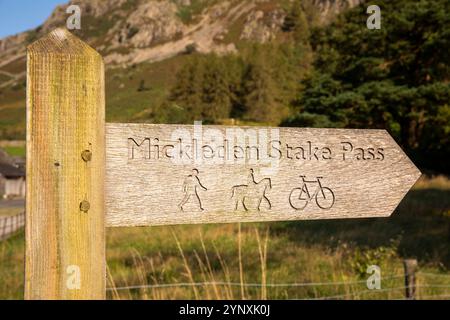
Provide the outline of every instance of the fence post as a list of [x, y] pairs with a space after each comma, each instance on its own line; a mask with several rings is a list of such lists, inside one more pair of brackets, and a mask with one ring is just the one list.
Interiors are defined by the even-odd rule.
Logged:
[[65, 29], [57, 29], [30, 45], [27, 52], [27, 124], [26, 231], [25, 299], [104, 299], [106, 275], [105, 265], [104, 197], [105, 144], [104, 101], [104, 66], [101, 56], [93, 49]]
[[5, 235], [6, 229], [7, 217], [5, 218], [0, 219], [3, 223], [2, 224], [0, 235], [0, 240], [3, 240]]
[[416, 276], [415, 274], [417, 267], [418, 264], [416, 259], [405, 259], [403, 263], [404, 264], [405, 278], [405, 293], [406, 299], [411, 300], [415, 300], [416, 298]]

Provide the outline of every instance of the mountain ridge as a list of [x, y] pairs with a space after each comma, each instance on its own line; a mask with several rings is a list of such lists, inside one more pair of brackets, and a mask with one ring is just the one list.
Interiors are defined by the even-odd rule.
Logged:
[[[283, 3], [288, 1], [277, 1], [263, 0], [243, 1], [239, 0], [227, 1], [205, 0], [201, 1], [179, 0], [170, 1], [166, 0], [157, 1], [153, 0], [100, 0], [88, 1], [73, 0], [64, 5], [57, 6], [48, 19], [39, 27], [0, 40], [0, 56], [2, 60], [0, 68], [15, 59], [7, 56], [14, 54], [24, 54], [26, 45], [56, 28], [64, 25], [69, 16], [66, 12], [66, 8], [70, 5], [79, 5], [81, 9], [82, 31], [72, 31], [104, 55], [106, 63], [137, 63], [154, 59], [146, 59], [141, 50], [150, 48], [163, 51], [161, 46], [180, 41], [187, 45], [195, 43], [200, 53], [207, 53], [211, 52], [224, 53], [236, 52], [235, 46], [227, 46], [220, 42], [226, 36], [229, 31], [230, 24], [241, 18], [246, 18], [239, 38], [263, 43], [275, 38], [275, 32], [279, 32], [286, 14]], [[308, 2], [319, 15], [318, 22], [323, 23], [327, 17], [333, 16], [360, 3], [360, 0], [316, 0]], [[193, 2], [203, 3], [204, 9], [188, 18], [184, 17], [181, 9], [191, 7]], [[104, 19], [105, 14], [118, 19], [112, 23], [110, 18]], [[93, 19], [104, 20], [101, 24], [97, 22], [89, 26]], [[138, 51], [126, 54], [124, 48]], [[175, 54], [183, 52], [176, 45]], [[105, 43], [101, 43], [100, 37], [105, 37]], [[209, 34], [204, 30], [213, 27]], [[155, 61], [162, 60], [156, 56]], [[94, 28], [98, 29], [95, 33]]]
[[[156, 98], [145, 92], [146, 98], [156, 101], [168, 92], [166, 87], [172, 83], [164, 73], [177, 71], [185, 54], [204, 54], [213, 53], [219, 55], [235, 54], [239, 52], [243, 43], [268, 43], [285, 41], [285, 33], [282, 29], [292, 1], [288, 0], [230, 0], [226, 1], [210, 0], [103, 0], [87, 1], [73, 0], [66, 4], [57, 6], [48, 19], [39, 27], [0, 40], [0, 138], [13, 139], [24, 135], [25, 121], [24, 109], [25, 105], [26, 46], [59, 27], [65, 26], [67, 18], [71, 15], [66, 13], [67, 6], [75, 4], [81, 7], [81, 30], [71, 31], [94, 48], [103, 56], [107, 70], [111, 75], [115, 72], [111, 69], [126, 70], [130, 79], [122, 79], [114, 88], [126, 89], [138, 77], [145, 78], [156, 69], [161, 81], [152, 80], [153, 86], [161, 89]], [[309, 23], [319, 25], [331, 21], [336, 14], [359, 4], [361, 0], [306, 0], [302, 2]], [[146, 115], [146, 110], [136, 106], [135, 110], [124, 112], [133, 116], [121, 116], [119, 110], [109, 112], [109, 119], [133, 121]], [[107, 84], [107, 112], [109, 107], [108, 101], [115, 103], [110, 109], [116, 108], [125, 98], [113, 90], [108, 91], [111, 86]], [[116, 81], [107, 76], [107, 82]], [[115, 73], [117, 78], [122, 76]], [[160, 62], [164, 65], [154, 64]]]

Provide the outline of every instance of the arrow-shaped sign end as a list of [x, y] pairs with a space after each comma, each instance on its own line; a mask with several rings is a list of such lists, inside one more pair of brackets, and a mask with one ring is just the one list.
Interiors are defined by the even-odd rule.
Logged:
[[391, 216], [392, 214], [397, 208], [403, 199], [419, 179], [421, 177], [422, 173], [387, 131], [385, 129], [385, 134], [391, 139], [392, 143], [398, 150], [400, 159], [397, 163], [392, 165], [393, 174], [392, 177], [392, 186], [397, 189], [392, 191], [395, 193], [396, 200], [393, 204], [391, 209], [386, 211], [386, 217]]

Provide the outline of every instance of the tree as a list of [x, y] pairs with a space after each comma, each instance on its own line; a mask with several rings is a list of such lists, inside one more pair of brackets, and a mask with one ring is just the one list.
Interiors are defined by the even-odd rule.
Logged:
[[232, 93], [230, 89], [229, 76], [223, 60], [222, 60], [216, 56], [211, 56], [205, 63], [205, 72], [203, 82], [202, 98], [203, 106], [203, 113], [205, 120], [213, 122], [213, 121], [230, 117], [229, 116], [232, 108]]
[[283, 22], [282, 29], [285, 32], [291, 32], [293, 35], [293, 39], [298, 45], [299, 43], [304, 44], [308, 43], [310, 35], [309, 26], [304, 10], [301, 5], [301, 1], [296, 0], [291, 3], [291, 7]]
[[315, 118], [323, 124], [324, 118], [335, 126], [383, 128], [388, 129], [402, 146], [421, 163], [426, 166], [442, 170], [450, 170], [438, 162], [449, 157], [449, 140], [445, 137], [449, 126], [444, 124], [448, 119], [448, 102], [450, 98], [450, 86], [449, 82], [450, 66], [449, 60], [450, 28], [450, 3], [445, 1], [426, 0], [419, 2], [404, 0], [400, 1], [382, 1], [377, 4], [382, 8], [383, 16], [381, 30], [370, 30], [365, 27], [362, 17], [366, 17], [365, 6], [359, 6], [338, 17], [336, 21], [328, 26], [316, 29], [312, 33], [311, 42], [316, 55], [314, 65], [316, 70], [309, 79], [303, 82], [305, 88], [296, 103], [297, 113], [290, 121], [301, 120], [301, 113], [307, 113], [310, 120]]
[[243, 102], [245, 110], [245, 117], [250, 120], [264, 122], [273, 122], [277, 123], [282, 115], [280, 112], [281, 107], [276, 98], [279, 92], [277, 87], [273, 80], [271, 75], [268, 69], [259, 57], [256, 57], [254, 61], [250, 63], [243, 81]]
[[[240, 82], [241, 74], [239, 68], [239, 64], [236, 58], [231, 56], [228, 58], [219, 57], [214, 54], [194, 56], [181, 70], [177, 75], [177, 79], [175, 84], [171, 90], [169, 101], [186, 110], [186, 121], [201, 120], [211, 123], [218, 122], [223, 119], [228, 118], [238, 102], [237, 94], [240, 89]], [[167, 106], [167, 102], [163, 105]]]
[[294, 1], [291, 5], [291, 7], [286, 16], [281, 27], [283, 32], [292, 32], [295, 28], [300, 15], [301, 9], [301, 7], [299, 1]]
[[177, 80], [169, 95], [169, 101], [178, 107], [184, 109], [187, 118], [186, 121], [202, 120], [202, 91], [204, 71], [203, 64], [199, 62], [198, 58], [195, 58], [188, 61], [184, 67], [177, 73]]

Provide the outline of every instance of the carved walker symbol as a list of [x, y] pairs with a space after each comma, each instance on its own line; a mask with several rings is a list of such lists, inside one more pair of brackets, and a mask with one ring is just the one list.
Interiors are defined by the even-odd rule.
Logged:
[[248, 209], [244, 201], [249, 198], [257, 199], [258, 201], [257, 209], [259, 212], [262, 200], [266, 201], [268, 205], [270, 210], [272, 206], [270, 200], [267, 198], [266, 193], [267, 189], [271, 189], [272, 187], [270, 178], [264, 178], [257, 183], [254, 178], [254, 173], [253, 169], [250, 169], [246, 185], [237, 185], [232, 187], [232, 194], [231, 198], [235, 200], [235, 211], [238, 210], [239, 202], [241, 203], [246, 212]]
[[[291, 192], [289, 198], [290, 205], [296, 210], [303, 210], [314, 198], [318, 207], [325, 210], [329, 209], [333, 206], [335, 201], [335, 197], [333, 192], [330, 188], [322, 186], [320, 179], [324, 177], [317, 177], [316, 180], [311, 181], [307, 181], [305, 176], [301, 176], [303, 183], [300, 188], [294, 188]], [[309, 183], [317, 183], [317, 187], [313, 194], [310, 193], [307, 184]]]
[[184, 181], [182, 189], [183, 190], [184, 196], [182, 200], [179, 205], [180, 210], [183, 211], [183, 207], [189, 200], [192, 195], [197, 201], [200, 208], [202, 212], [204, 209], [201, 202], [200, 197], [199, 197], [197, 188], [199, 187], [205, 191], [207, 191], [207, 188], [202, 185], [198, 177], [198, 175], [199, 171], [197, 169], [193, 169], [191, 175], [188, 175]]

